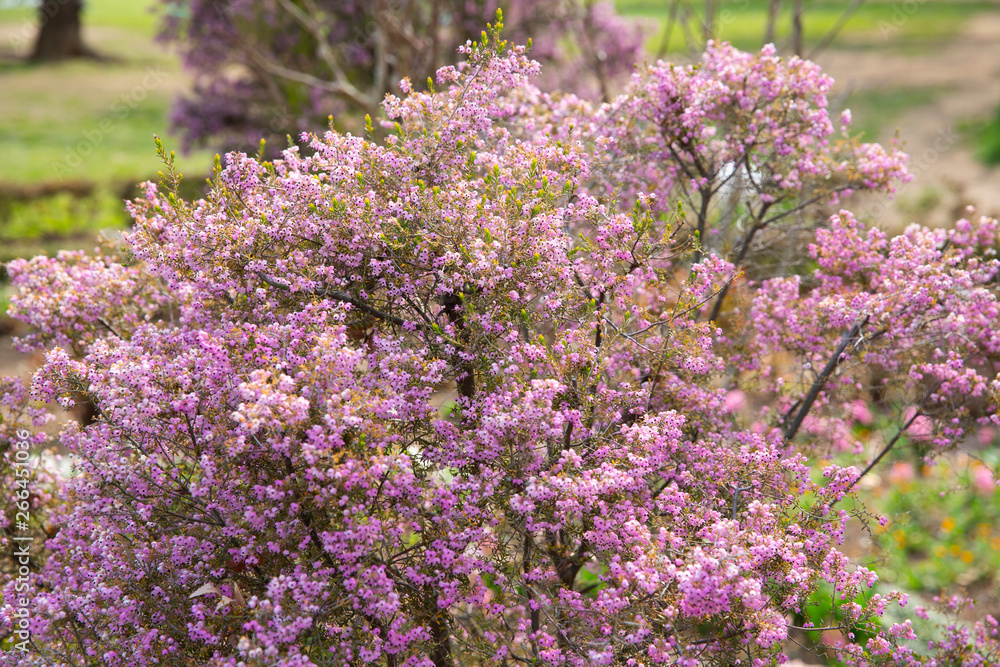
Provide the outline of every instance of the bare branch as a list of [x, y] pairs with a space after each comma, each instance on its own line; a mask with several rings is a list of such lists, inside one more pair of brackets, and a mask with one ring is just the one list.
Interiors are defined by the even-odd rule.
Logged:
[[853, 16], [864, 2], [864, 0], [852, 0], [850, 4], [841, 15], [836, 23], [810, 52], [807, 59], [813, 59], [828, 47], [839, 34], [846, 24]]
[[[407, 323], [402, 319], [374, 308], [368, 304], [340, 291], [324, 289], [304, 293], [308, 295], [328, 297], [344, 303], [349, 303], [365, 313], [398, 326], [402, 326]], [[290, 287], [271, 278], [259, 271], [258, 275], [267, 285], [288, 292], [292, 292]], [[414, 323], [410, 324], [418, 329], [424, 329], [425, 325]]]
[[359, 89], [347, 81], [346, 77], [336, 81], [330, 81], [319, 77], [286, 67], [272, 61], [253, 47], [248, 46], [248, 53], [258, 67], [272, 75], [327, 91], [343, 98], [366, 110], [375, 111], [377, 106]]
[[839, 364], [842, 355], [846, 349], [857, 337], [862, 326], [867, 323], [869, 317], [867, 315], [855, 322], [851, 329], [842, 336], [840, 343], [823, 370], [814, 382], [802, 403], [793, 421], [787, 426], [784, 436], [786, 441], [792, 440], [795, 436], [807, 414], [825, 386], [830, 376]]
[[911, 417], [899, 430], [895, 435], [878, 454], [858, 476], [845, 491], [849, 491], [857, 485], [863, 477], [867, 475], [884, 457], [894, 446], [911, 425], [915, 422], [918, 417], [924, 416], [923, 409], [927, 401], [937, 390], [941, 383], [939, 382], [932, 387], [925, 396]]

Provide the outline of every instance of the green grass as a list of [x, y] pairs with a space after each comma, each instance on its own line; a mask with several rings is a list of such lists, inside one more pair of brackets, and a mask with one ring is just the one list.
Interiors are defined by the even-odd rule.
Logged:
[[[162, 167], [154, 146], [153, 135], [160, 135], [169, 149], [180, 148], [179, 137], [168, 131], [168, 114], [175, 98], [186, 90], [189, 81], [173, 54], [155, 41], [156, 17], [148, 10], [157, 3], [150, 0], [88, 0], [83, 19], [85, 40], [90, 47], [111, 59], [105, 62], [79, 61], [40, 66], [27, 65], [20, 57], [29, 53], [35, 30], [35, 10], [0, 10], [0, 154], [0, 180], [16, 191], [21, 185], [71, 181], [94, 183], [92, 195], [78, 199], [65, 194], [32, 201], [0, 200], [0, 262], [41, 254], [53, 255], [60, 249], [93, 249], [99, 231], [123, 227], [129, 223], [123, 202], [125, 185], [155, 178]], [[201, 151], [178, 158], [178, 167], [196, 182], [211, 169], [213, 153]]]
[[[160, 3], [150, 0], [86, 0], [82, 16], [82, 20], [85, 26], [99, 26], [141, 31], [150, 36], [154, 34], [157, 21], [152, 9]], [[29, 7], [20, 9], [0, 9], [0, 23], [21, 23], [25, 21], [34, 22], [38, 11]]]
[[928, 87], [917, 88], [909, 87], [897, 88], [883, 88], [858, 91], [848, 96], [844, 105], [852, 110], [852, 119], [851, 132], [856, 135], [861, 134], [864, 140], [870, 142], [890, 140], [898, 126], [898, 122], [906, 112], [931, 103], [947, 93], [947, 89]]
[[900, 460], [883, 468], [882, 475], [888, 481], [869, 502], [891, 520], [876, 538], [884, 558], [877, 570], [886, 583], [932, 594], [955, 585], [994, 590], [1000, 579], [1000, 533], [995, 520], [1000, 507], [1000, 493], [990, 480], [997, 467], [994, 452], [984, 452], [993, 456], [990, 465], [962, 458], [944, 460], [935, 468], [920, 468], [920, 464]]
[[994, 111], [992, 116], [982, 119], [971, 120], [964, 123], [961, 129], [966, 137], [975, 148], [976, 157], [985, 164], [989, 166], [1000, 164], [1000, 106]]
[[[178, 148], [181, 140], [169, 131], [168, 113], [175, 98], [186, 90], [189, 82], [172, 53], [153, 41], [156, 18], [149, 10], [155, 3], [150, 0], [90, 0], [84, 18], [84, 37], [90, 47], [114, 59], [110, 62], [77, 61], [36, 67], [10, 57], [0, 61], [3, 101], [0, 105], [0, 150], [8, 158], [0, 162], [0, 181], [20, 183], [72, 180], [86, 180], [106, 185], [126, 180], [143, 180], [155, 176], [161, 166], [153, 146], [153, 134], [161, 136], [168, 148]], [[0, 30], [7, 29], [18, 38], [21, 26], [35, 15], [31, 10], [4, 10], [0, 12]], [[213, 153], [202, 151], [178, 159], [182, 171], [201, 174], [209, 172]], [[30, 48], [30, 40], [17, 44], [0, 38], [0, 50], [16, 47], [23, 56]]]
[[128, 220], [121, 198], [103, 191], [99, 191], [92, 196], [81, 198], [66, 193], [26, 202], [7, 202], [0, 210], [0, 243], [7, 243], [18, 240], [43, 242], [48, 239], [69, 237], [83, 233], [95, 233], [108, 228], [122, 228]]
[[[907, 12], [912, 3], [869, 0], [862, 5], [846, 24], [835, 43], [838, 47], [865, 48], [904, 47], [926, 49], [933, 47], [933, 43], [954, 36], [965, 22], [978, 13], [997, 10], [995, 3], [930, 0], [917, 4]], [[767, 17], [767, 0], [722, 0], [717, 16], [719, 37], [744, 50], [758, 49], [762, 45]], [[837, 23], [849, 2], [821, 0], [806, 3], [803, 24], [806, 46], [817, 43]], [[650, 52], [656, 53], [662, 40], [662, 27], [669, 14], [671, 0], [617, 0], [616, 5], [623, 15], [656, 18], [660, 28], [652, 34], [648, 45]], [[791, 27], [790, 4], [786, 2], [777, 26], [777, 43], [787, 42]], [[681, 31], [675, 27], [669, 50], [682, 52], [685, 48]], [[693, 21], [690, 27], [692, 34], [700, 35], [700, 27]], [[703, 11], [703, 3], [689, 1], [699, 12]]]
[[[104, 183], [155, 175], [160, 168], [153, 141], [156, 134], [163, 136], [167, 146], [178, 147], [179, 139], [168, 132], [168, 113], [173, 97], [169, 92], [147, 86], [142, 82], [155, 82], [158, 75], [130, 65], [107, 65], [79, 62], [60, 65], [58, 72], [41, 72], [40, 76], [54, 79], [54, 75], [80, 81], [103, 79], [103, 84], [88, 89], [69, 87], [39, 86], [34, 72], [25, 71], [8, 74], [7, 102], [0, 111], [0, 149], [6, 155], [18, 158], [0, 161], [0, 181], [37, 182], [51, 180], [88, 180]], [[208, 172], [212, 156], [202, 151], [181, 159], [181, 165], [189, 164], [202, 172]], [[158, 65], [150, 65], [150, 72], [166, 71]]]
[[[0, 264], [5, 264], [13, 259], [41, 254], [52, 255], [63, 249], [93, 250], [98, 235], [103, 231], [124, 229], [130, 221], [123, 202], [127, 194], [122, 187], [119, 192], [110, 192], [105, 189], [98, 189], [88, 196], [76, 196], [66, 193], [24, 201], [6, 197], [0, 192]], [[5, 273], [0, 269], [0, 278]]]

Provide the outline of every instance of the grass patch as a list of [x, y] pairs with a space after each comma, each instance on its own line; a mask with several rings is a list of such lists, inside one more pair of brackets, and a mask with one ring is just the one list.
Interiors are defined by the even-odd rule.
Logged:
[[992, 456], [987, 464], [960, 455], [941, 460], [935, 469], [899, 459], [881, 471], [886, 483], [871, 492], [875, 497], [869, 501], [891, 520], [876, 532], [876, 542], [881, 547], [883, 562], [878, 571], [886, 583], [932, 594], [953, 586], [996, 587], [1000, 565], [1000, 532], [995, 521], [1000, 505], [1000, 494], [995, 484], [996, 457]]
[[[157, 18], [153, 10], [160, 4], [154, 0], [86, 0], [81, 15], [83, 26], [96, 25], [126, 29], [132, 31], [139, 31], [149, 36], [155, 35]], [[0, 25], [7, 24], [22, 25], [26, 24], [37, 25], [38, 9], [29, 7], [0, 9]]]
[[[865, 2], [845, 25], [835, 43], [839, 47], [862, 48], [916, 48], [927, 51], [936, 42], [955, 36], [965, 22], [982, 12], [995, 11], [995, 3], [976, 1], [972, 2], [929, 0], [914, 5], [898, 2]], [[767, 0], [722, 0], [717, 15], [718, 34], [721, 38], [744, 50], [757, 50], [762, 45], [767, 21]], [[803, 21], [804, 40], [807, 48], [822, 39], [837, 24], [848, 2], [823, 0], [806, 3]], [[663, 26], [669, 15], [671, 3], [667, 0], [617, 0], [616, 5], [622, 15], [655, 18], [659, 28], [651, 34], [648, 47], [652, 54], [661, 48]], [[780, 44], [787, 43], [791, 28], [791, 3], [786, 3], [776, 26], [776, 41]], [[685, 51], [682, 31], [676, 27], [668, 51], [676, 52]], [[696, 19], [689, 22], [688, 29], [693, 35], [700, 36], [701, 28]], [[700, 14], [703, 10], [703, 3], [688, 2]]]
[[130, 219], [125, 209], [123, 192], [116, 193], [106, 188], [99, 188], [84, 197], [66, 192], [22, 201], [0, 192], [0, 263], [5, 264], [13, 259], [41, 254], [52, 255], [62, 249], [93, 249], [98, 235], [105, 230], [119, 230], [127, 227]]
[[101, 190], [88, 197], [82, 198], [66, 193], [25, 202], [8, 202], [0, 210], [0, 240], [5, 243], [15, 240], [39, 242], [77, 236], [95, 234], [104, 228], [120, 229], [126, 225], [128, 218], [123, 200], [109, 192]]
[[974, 120], [963, 123], [960, 128], [965, 136], [974, 147], [975, 155], [980, 161], [989, 166], [1000, 164], [1000, 106], [994, 112], [992, 116], [985, 119]]
[[[85, 42], [98, 52], [113, 57], [111, 62], [75, 61], [35, 67], [13, 57], [0, 62], [4, 102], [0, 106], [0, 150], [9, 158], [0, 162], [0, 182], [27, 183], [74, 180], [85, 180], [107, 185], [129, 180], [141, 180], [157, 173], [162, 166], [154, 150], [153, 134], [161, 136], [168, 148], [180, 147], [180, 138], [169, 131], [169, 112], [175, 98], [186, 91], [190, 81], [171, 52], [153, 40], [157, 18], [150, 10], [159, 3], [150, 0], [90, 0], [83, 16]], [[30, 50], [36, 10], [30, 9], [0, 10], [0, 29], [10, 40], [0, 38], [0, 48], [14, 46], [22, 56]], [[214, 152], [199, 151], [178, 160], [183, 171], [209, 172]], [[27, 21], [30, 37], [17, 45]]]
[[930, 87], [924, 88], [883, 88], [858, 91], [850, 95], [844, 105], [852, 110], [853, 120], [850, 132], [855, 135], [861, 135], [865, 141], [872, 142], [889, 139], [898, 127], [897, 122], [908, 110], [929, 104], [946, 93], [947, 89]]
[[[0, 111], [0, 146], [5, 154], [17, 158], [0, 161], [0, 182], [36, 182], [56, 180], [88, 180], [105, 183], [143, 177], [157, 173], [161, 166], [154, 147], [154, 135], [161, 135], [168, 146], [179, 146], [180, 140], [167, 131], [169, 110], [174, 97], [162, 84], [176, 74], [158, 66], [106, 65], [84, 62], [73, 62], [40, 72], [25, 71], [7, 75], [6, 102]], [[181, 166], [190, 164], [199, 171], [207, 171], [213, 156], [202, 151], [180, 159]], [[60, 76], [82, 84], [93, 80], [94, 85], [57, 85]], [[52, 85], [39, 85], [39, 79], [44, 79]]]

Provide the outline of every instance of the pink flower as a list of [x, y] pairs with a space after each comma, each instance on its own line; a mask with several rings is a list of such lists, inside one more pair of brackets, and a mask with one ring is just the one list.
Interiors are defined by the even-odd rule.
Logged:
[[726, 412], [734, 413], [740, 410], [746, 406], [747, 400], [746, 394], [742, 390], [736, 389], [726, 392], [725, 405]]
[[859, 423], [866, 425], [871, 425], [873, 422], [873, 416], [867, 402], [863, 399], [857, 399], [850, 404], [854, 419]]
[[970, 480], [972, 485], [975, 490], [984, 495], [990, 495], [995, 492], [998, 482], [993, 472], [985, 465], [976, 462], [972, 467]]
[[931, 419], [924, 415], [919, 415], [914, 418], [916, 411], [915, 406], [910, 406], [904, 411], [903, 418], [904, 422], [909, 424], [906, 430], [907, 435], [912, 439], [916, 441], [925, 441], [931, 439], [934, 434], [934, 425]]
[[888, 473], [888, 478], [891, 483], [896, 484], [900, 484], [912, 482], [915, 478], [915, 468], [911, 463], [907, 462], [897, 461], [891, 467]]

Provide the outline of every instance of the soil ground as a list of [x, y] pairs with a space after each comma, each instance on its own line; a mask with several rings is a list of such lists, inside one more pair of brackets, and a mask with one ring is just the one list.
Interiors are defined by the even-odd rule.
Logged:
[[[937, 226], [949, 224], [965, 214], [965, 205], [974, 204], [979, 214], [1000, 216], [1000, 167], [987, 167], [975, 158], [973, 141], [962, 130], [970, 121], [990, 116], [1000, 103], [1000, 14], [978, 14], [954, 39], [931, 45], [923, 53], [892, 53], [880, 49], [860, 50], [828, 50], [815, 59], [836, 81], [833, 98], [846, 95], [850, 107], [850, 97], [872, 91], [887, 90], [935, 90], [929, 103], [915, 106], [902, 114], [896, 123], [906, 152], [911, 156], [910, 167], [915, 179], [899, 189], [894, 203], [880, 200], [876, 211], [883, 227], [897, 229], [913, 221]], [[889, 127], [875, 140], [892, 140], [895, 128]], [[865, 206], [871, 207], [877, 203], [869, 200]]]

